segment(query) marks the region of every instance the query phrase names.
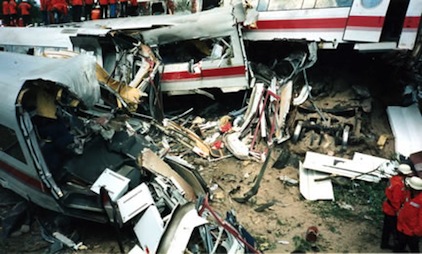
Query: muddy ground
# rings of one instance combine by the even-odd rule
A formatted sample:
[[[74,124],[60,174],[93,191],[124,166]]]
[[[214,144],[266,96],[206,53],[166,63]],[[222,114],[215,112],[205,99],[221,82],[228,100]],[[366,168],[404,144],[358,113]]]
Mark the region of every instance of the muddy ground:
[[[320,144],[311,143],[308,136],[304,136],[296,143],[289,141],[276,145],[267,170],[257,194],[246,203],[237,203],[232,197],[240,197],[251,188],[263,162],[251,161],[242,161],[233,157],[213,162],[203,160],[189,153],[185,159],[199,167],[202,175],[210,187],[216,187],[210,204],[222,215],[228,210],[235,211],[238,221],[254,236],[258,239],[262,251],[268,253],[283,253],[296,251],[319,252],[391,252],[379,249],[382,221],[380,201],[368,200],[359,204],[348,203],[353,210],[337,209],[337,214],[324,212],[317,207],[338,207],[341,200],[337,200],[337,188],[335,189],[336,201],[307,201],[300,195],[299,186],[279,179],[284,176],[299,181],[298,162],[303,161],[306,151],[314,151],[341,157],[350,158],[355,151],[385,158],[391,158],[394,153],[394,141],[385,111],[387,105],[399,104],[401,100],[400,96],[399,81],[402,76],[391,67],[369,55],[321,53],[317,64],[308,71],[308,78],[314,90],[315,102],[319,108],[332,108],[338,105],[368,105],[368,98],[357,91],[356,86],[365,88],[370,94],[370,107],[365,109],[362,115],[361,135],[343,150],[329,135],[324,137]],[[80,253],[118,253],[117,234],[111,226],[72,220],[71,224],[80,239],[87,248]],[[1,242],[0,249],[1,253],[26,252],[34,253],[47,252],[51,245],[42,239],[39,226],[36,221],[32,221],[29,232],[5,239]],[[208,109],[206,113],[197,110],[193,112],[203,117],[221,117],[241,104],[242,96],[225,97],[222,100],[236,102],[229,105],[212,107],[207,99],[182,100],[198,104],[195,109]],[[14,204],[14,200],[3,189],[3,200],[0,210],[3,218]],[[313,247],[305,241],[307,228],[317,226],[319,233],[316,243]],[[125,252],[135,245],[130,229],[122,233]],[[346,180],[342,189],[351,192],[362,187],[362,182]],[[297,109],[293,107],[289,116],[290,132],[294,130]],[[276,163],[283,152],[290,154],[290,159],[280,167]],[[388,139],[382,148],[378,147],[377,142],[380,135],[385,135]],[[386,184],[383,180],[379,183],[372,183],[374,189],[382,190]],[[172,98],[165,98],[164,103],[170,106]],[[73,250],[65,249],[61,253],[71,253]],[[40,214],[47,214],[47,212],[36,210]],[[356,216],[341,216],[352,213]],[[269,207],[263,208],[266,203]],[[192,106],[186,103],[186,107]]]

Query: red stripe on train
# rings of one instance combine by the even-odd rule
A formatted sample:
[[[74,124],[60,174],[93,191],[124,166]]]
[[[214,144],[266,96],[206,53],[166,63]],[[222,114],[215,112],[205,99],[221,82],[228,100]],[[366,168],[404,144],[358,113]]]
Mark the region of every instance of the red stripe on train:
[[[163,73],[161,77],[161,81],[173,81],[184,80],[188,79],[189,80],[193,80],[203,78],[222,78],[234,76],[241,76],[245,75],[246,70],[245,66],[236,66],[234,67],[226,67],[211,69],[205,69],[201,70],[201,73],[191,73],[186,71],[180,72],[167,72]]]
[[[20,171],[6,163],[2,161],[0,161],[0,170],[2,170],[6,172],[12,176],[10,177],[14,177],[18,180],[38,190],[39,191],[43,192],[43,186],[42,182],[37,179],[30,176]]]
[[[385,16],[349,16],[351,17],[333,18],[323,18],[301,19],[277,20],[258,20],[257,23],[258,30],[263,29],[343,29],[347,26],[363,27],[374,28],[382,28],[385,20]],[[416,21],[412,19],[408,23],[414,25],[412,24]]]
[[[404,24],[403,23],[403,28],[417,29],[419,26],[420,21],[421,17],[412,17],[408,16],[410,17],[405,17]]]

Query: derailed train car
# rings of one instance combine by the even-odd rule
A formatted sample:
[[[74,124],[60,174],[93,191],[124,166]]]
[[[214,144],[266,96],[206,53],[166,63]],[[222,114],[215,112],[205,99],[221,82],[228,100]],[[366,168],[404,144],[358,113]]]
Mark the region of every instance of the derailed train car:
[[[36,205],[69,216],[104,223],[112,223],[120,227],[132,225],[139,242],[137,249],[141,252],[154,252],[167,253],[176,248],[181,251],[198,248],[208,253],[213,250],[226,251],[254,251],[253,238],[242,233],[235,222],[229,223],[215,215],[213,222],[207,219],[207,214],[216,215],[206,201],[207,188],[200,177],[180,163],[165,157],[153,137],[148,135],[151,125],[122,108],[117,108],[110,98],[119,95],[108,93],[103,84],[98,83],[95,73],[95,57],[82,55],[67,59],[55,59],[2,52],[0,56],[1,76],[0,83],[4,96],[0,103],[0,181],[3,187],[10,189]],[[181,242],[174,245],[172,238],[165,237],[179,230]],[[210,230],[222,231],[222,237],[217,240]],[[145,228],[154,229],[154,233],[145,234]]]

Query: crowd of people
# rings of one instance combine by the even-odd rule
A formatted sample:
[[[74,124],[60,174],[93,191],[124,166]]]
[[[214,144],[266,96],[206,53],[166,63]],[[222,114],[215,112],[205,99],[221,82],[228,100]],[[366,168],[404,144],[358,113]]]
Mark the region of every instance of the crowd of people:
[[[140,14],[140,10],[145,10],[146,6],[139,6],[138,1],[136,0],[40,0],[40,9],[42,17],[42,23],[45,25],[56,24],[68,22],[80,22],[84,20],[101,19],[122,17],[137,16]],[[32,5],[26,0],[2,0],[2,4],[3,26],[29,26],[32,22],[31,11]],[[15,1],[21,1],[18,3]],[[148,2],[142,2],[146,4]]]
[[[67,22],[80,22],[83,20],[91,20],[97,18],[111,18],[132,16],[136,16],[139,14],[138,9],[138,4],[137,0],[100,0],[96,1],[92,0],[41,0],[40,5],[40,11],[41,9],[43,23],[47,25]],[[98,17],[93,17],[93,10],[95,9],[99,11]]]
[[[14,0],[3,0],[2,4],[3,24],[6,26],[26,26],[32,23],[30,11],[32,7],[33,6],[26,1],[27,0],[22,0],[22,1],[18,3]]]
[[[419,238],[422,237],[422,179],[412,169],[410,165],[406,164],[402,164],[397,168],[398,174],[390,178],[389,183],[385,191],[386,199],[383,203],[382,208],[384,215],[384,219],[383,230],[381,240],[381,249],[390,249],[396,252],[405,252],[409,251],[415,253],[419,253]]]

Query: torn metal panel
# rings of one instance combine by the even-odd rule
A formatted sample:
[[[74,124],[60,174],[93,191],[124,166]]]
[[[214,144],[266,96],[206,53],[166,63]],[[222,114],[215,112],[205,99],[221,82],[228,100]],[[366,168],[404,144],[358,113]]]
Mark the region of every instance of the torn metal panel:
[[[107,168],[106,168],[102,174],[100,176],[94,183],[91,188],[91,190],[95,193],[100,194],[100,188],[104,186],[109,193],[110,196],[113,201],[115,201],[119,198],[127,191],[129,182],[131,180],[127,178]]]
[[[182,206],[176,207],[175,211],[173,212],[170,221],[166,225],[165,232],[160,240],[159,246],[156,253],[184,253],[191,237],[192,233],[195,228],[209,223],[206,219],[199,216],[197,211],[195,208],[195,204],[191,203],[188,203]]]
[[[378,174],[374,172],[378,169],[378,167],[372,168],[369,171],[367,166],[363,165],[358,161],[351,160],[338,157],[331,156],[308,151],[306,154],[303,166],[304,168],[332,174],[339,176],[343,176],[348,177],[354,179],[362,180],[370,182],[379,182],[381,178]]]
[[[334,195],[332,183],[330,179],[319,181],[314,180],[319,179],[328,175],[317,171],[304,168],[303,162],[299,162],[299,176],[300,177],[299,186],[300,191],[304,198],[308,200],[334,200]]]
[[[128,253],[129,254],[147,254],[139,245],[135,245]]]
[[[245,114],[244,115],[243,119],[244,119],[242,126],[241,125],[240,129],[241,134],[248,126],[258,110],[258,108],[259,104],[262,99],[264,92],[264,84],[262,83],[256,83],[254,87],[253,88],[248,107]]]
[[[194,167],[179,157],[173,156],[166,156],[165,158],[167,163],[184,179],[190,184],[196,195],[197,197],[206,195],[206,190],[207,188],[206,183],[201,182],[199,179],[203,179],[196,176],[199,174]]]
[[[288,114],[290,110],[290,106],[292,98],[293,90],[293,83],[290,79],[287,83],[282,85],[279,89],[280,99],[280,103],[279,110],[277,113],[276,111],[277,117],[275,134],[277,142],[280,143],[287,138],[289,138],[289,136],[285,131],[285,125],[287,114]]]
[[[0,67],[2,71],[0,75],[1,81],[7,83],[16,91],[9,93],[5,93],[9,97],[17,98],[16,94],[20,89],[26,80],[35,80],[39,79],[56,82],[66,87],[83,101],[87,106],[91,106],[98,102],[100,95],[100,87],[95,75],[95,60],[92,56],[82,55],[72,58],[63,60],[61,59],[50,59],[43,57],[36,57],[18,54],[14,53],[0,52]],[[7,101],[10,105],[14,105],[14,102]],[[69,66],[74,66],[74,68],[69,68]],[[67,76],[62,74],[67,72]]]
[[[195,194],[191,186],[177,173],[167,164],[163,161],[153,152],[149,149],[145,149],[142,153],[141,157],[139,158],[138,163],[143,167],[153,172],[164,176],[170,178],[174,178],[177,182],[182,188],[184,190],[186,199],[192,201],[196,199]]]
[[[407,107],[391,106],[387,107],[387,112],[390,124],[393,134],[395,138],[395,152],[403,156],[407,157],[411,154],[422,150],[422,134],[421,130],[422,122],[422,118],[421,113],[418,108],[417,103]]]
[[[96,74],[98,81],[109,86],[110,88],[119,93],[122,98],[127,104],[128,108],[133,111],[136,111],[137,107],[140,102],[141,96],[148,96],[140,90],[125,84],[116,80],[112,78],[106,70],[97,63],[96,66]],[[42,55],[51,58],[62,58],[66,59],[74,57],[80,54],[73,51],[61,51],[45,50]],[[121,103],[118,101],[116,101],[119,107],[122,107]]]
[[[144,182],[138,186],[127,193],[122,197],[117,200],[117,204],[119,208],[120,215],[123,223],[125,223],[135,216],[149,207],[149,206],[154,204],[154,201],[150,191],[149,191],[148,187]]]
[[[138,240],[143,250],[148,253],[156,253],[159,243],[161,237],[164,231],[164,223],[156,206],[153,205],[148,207],[148,208],[136,224],[133,229]]]
[[[357,164],[366,172],[378,168],[379,170],[373,172],[374,175],[378,175],[381,178],[387,178],[392,175],[395,175],[396,173],[395,167],[399,166],[397,165],[396,165],[391,161],[387,159],[374,156],[357,152],[355,152],[353,156],[353,162]]]

